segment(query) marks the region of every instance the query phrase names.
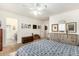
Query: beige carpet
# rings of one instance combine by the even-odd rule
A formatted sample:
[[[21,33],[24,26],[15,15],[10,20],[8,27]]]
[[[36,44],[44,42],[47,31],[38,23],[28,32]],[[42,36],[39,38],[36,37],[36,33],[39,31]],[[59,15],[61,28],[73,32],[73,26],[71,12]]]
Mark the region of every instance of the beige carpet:
[[[6,47],[3,48],[3,51],[0,51],[0,56],[5,56],[12,55],[17,51],[15,50],[20,49],[18,48],[24,45],[25,44],[16,44],[14,45],[13,45]]]

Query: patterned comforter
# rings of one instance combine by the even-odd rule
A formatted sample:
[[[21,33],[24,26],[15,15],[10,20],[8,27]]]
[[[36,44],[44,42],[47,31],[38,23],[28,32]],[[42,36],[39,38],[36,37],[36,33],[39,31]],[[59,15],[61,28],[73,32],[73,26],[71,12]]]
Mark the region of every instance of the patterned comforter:
[[[16,56],[78,56],[79,54],[79,46],[74,46],[66,44],[60,43],[54,41],[43,39],[45,40],[40,40],[32,43],[24,46],[17,50]]]

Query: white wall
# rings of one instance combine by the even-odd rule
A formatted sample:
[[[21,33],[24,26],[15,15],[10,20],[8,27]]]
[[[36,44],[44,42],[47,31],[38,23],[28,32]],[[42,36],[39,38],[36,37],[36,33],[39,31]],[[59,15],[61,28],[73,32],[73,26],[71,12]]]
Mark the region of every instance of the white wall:
[[[4,33],[3,46],[6,46],[5,41],[8,39],[5,38],[6,24],[5,22],[6,18],[11,18],[19,20],[18,21],[18,32],[17,30],[18,38],[17,43],[21,43],[21,38],[24,36],[28,36],[33,34],[31,33],[38,34],[40,35],[41,34],[40,30],[41,31],[40,29],[31,29],[33,28],[29,29],[22,29],[21,27],[21,23],[28,24],[34,25],[33,24],[37,25],[41,25],[42,27],[43,22],[41,20],[29,18],[25,16],[23,16],[16,14],[6,11],[0,10],[0,19],[2,22],[2,28],[4,29]]]
[[[79,9],[75,10],[72,11],[66,12],[59,14],[50,16],[49,23],[49,27],[50,25],[49,29],[49,33],[52,33],[51,28],[51,24],[59,24],[59,21],[64,20],[68,23],[69,22],[77,22],[77,33],[72,33],[75,34],[79,34]]]
[[[42,21],[34,19],[24,17],[20,17],[22,18],[19,18],[18,24],[19,22],[18,27],[18,43],[22,42],[21,41],[21,37],[25,36],[29,36],[33,34],[32,33],[41,35],[41,29],[33,29],[33,24],[37,25],[41,25],[42,27]],[[21,24],[31,24],[31,29],[21,28]]]

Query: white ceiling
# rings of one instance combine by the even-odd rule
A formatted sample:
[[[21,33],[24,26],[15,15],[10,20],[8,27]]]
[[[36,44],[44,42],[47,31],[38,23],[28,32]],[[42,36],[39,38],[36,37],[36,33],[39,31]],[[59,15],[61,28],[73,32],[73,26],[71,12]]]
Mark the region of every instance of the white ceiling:
[[[27,4],[23,3],[13,3],[15,4],[11,3],[4,3],[6,4],[0,3],[0,9],[3,10],[15,13],[26,16],[34,18],[43,20],[47,20],[51,14],[52,15],[59,14],[60,13],[73,10],[78,9],[79,9],[79,3],[47,3],[47,7],[46,10],[42,11],[42,15],[38,15],[36,16],[31,13],[31,10],[28,9],[27,6],[29,3],[26,3]],[[32,4],[34,3],[30,3],[31,4]]]

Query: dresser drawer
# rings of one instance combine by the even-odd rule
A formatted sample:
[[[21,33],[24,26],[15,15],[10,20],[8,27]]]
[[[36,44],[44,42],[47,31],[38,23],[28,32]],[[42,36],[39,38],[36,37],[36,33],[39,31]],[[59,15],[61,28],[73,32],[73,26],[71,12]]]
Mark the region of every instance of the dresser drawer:
[[[77,35],[72,34],[67,36],[69,37],[67,38],[73,39],[77,39]]]
[[[67,43],[71,44],[76,45],[77,41],[77,39],[68,38],[67,41]]]
[[[53,38],[51,39],[55,39],[53,40],[57,41],[69,44],[77,45],[79,41],[78,40],[78,35],[76,34],[71,34],[59,33],[54,33],[50,36],[52,37],[53,34]]]

